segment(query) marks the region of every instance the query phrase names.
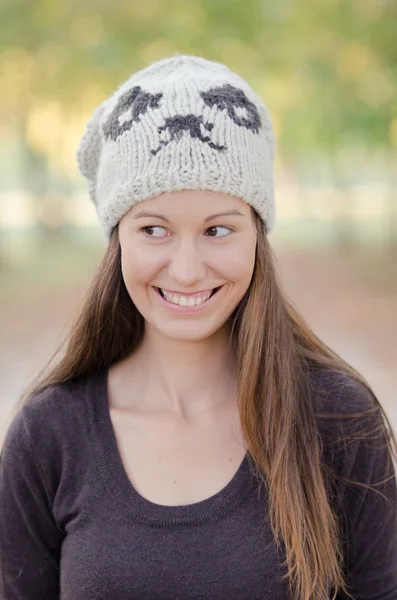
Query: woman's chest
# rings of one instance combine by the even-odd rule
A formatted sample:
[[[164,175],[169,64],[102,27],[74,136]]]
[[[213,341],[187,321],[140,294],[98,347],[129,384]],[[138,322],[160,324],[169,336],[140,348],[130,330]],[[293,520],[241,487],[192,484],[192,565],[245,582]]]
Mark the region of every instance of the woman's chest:
[[[237,413],[225,410],[224,419],[214,422],[190,425],[181,425],[172,421],[159,421],[133,417],[111,410],[110,412],[119,455],[128,478],[137,492],[150,501],[162,505],[184,505],[201,501],[219,492],[232,480],[242,462],[246,453]]]
[[[102,411],[89,429],[84,453],[80,450],[64,464],[70,471],[66,481],[74,485],[62,485],[57,496],[56,511],[57,522],[66,532],[61,551],[60,576],[60,600],[106,600],[113,598],[120,600],[191,600],[220,599],[236,600],[240,598],[286,600],[288,596],[282,565],[285,557],[277,554],[267,516],[267,496],[264,490],[259,494],[258,482],[245,457],[234,476],[218,494],[207,496],[212,490],[201,487],[198,501],[167,506],[165,502],[155,503],[139,494],[127,476],[116,443],[118,428],[112,429],[108,412]],[[209,454],[203,462],[207,470],[216,447],[213,442],[223,436],[218,433],[207,437]],[[197,475],[197,461],[193,461],[194,452],[186,460],[187,467],[193,463],[191,482]],[[156,445],[152,437],[146,447],[137,447],[143,455]],[[182,443],[188,445],[189,437],[186,433]],[[141,454],[132,452],[135,463]],[[229,438],[225,432],[224,446]],[[202,453],[202,440],[201,436],[199,448]],[[149,463],[144,462],[143,473]]]
[[[131,522],[123,518],[116,512],[109,511],[106,518],[99,518],[94,507],[90,519],[85,521],[84,530],[71,530],[63,543],[60,575],[61,591],[60,600],[104,600],[110,598],[121,600],[203,600],[207,599],[242,600],[240,598],[286,600],[288,596],[287,584],[283,580],[282,556],[278,556],[262,505],[254,495],[243,502],[225,517],[198,525],[163,527]]]

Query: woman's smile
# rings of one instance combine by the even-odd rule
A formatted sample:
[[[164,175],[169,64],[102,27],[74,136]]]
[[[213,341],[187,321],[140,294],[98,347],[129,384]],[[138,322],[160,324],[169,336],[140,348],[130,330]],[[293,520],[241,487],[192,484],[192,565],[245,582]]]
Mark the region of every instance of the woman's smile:
[[[154,286],[152,286],[156,293],[156,296],[160,298],[168,308],[177,312],[177,313],[198,312],[206,305],[212,304],[212,300],[220,289],[225,286],[220,286],[213,289],[197,293],[196,294],[184,295],[173,292],[169,292],[161,288]]]

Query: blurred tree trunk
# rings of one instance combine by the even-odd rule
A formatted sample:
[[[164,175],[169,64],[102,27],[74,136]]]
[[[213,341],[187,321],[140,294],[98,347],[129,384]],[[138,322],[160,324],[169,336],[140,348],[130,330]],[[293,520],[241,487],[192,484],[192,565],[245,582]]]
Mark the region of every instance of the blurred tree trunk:
[[[335,157],[334,165],[334,187],[336,192],[335,203],[335,212],[333,220],[333,236],[337,249],[345,252],[349,252],[353,250],[356,244],[356,230],[354,208],[351,194],[349,193],[350,187],[346,162],[346,157],[343,153]]]
[[[385,236],[386,234],[385,245],[387,254],[392,257],[397,257],[397,207],[396,209],[397,200],[395,196],[396,193],[395,188],[392,184],[390,184],[388,194],[387,205],[386,203],[387,208],[385,216],[386,223],[385,224]]]
[[[386,221],[386,226],[385,228],[387,233],[386,248],[389,255],[393,257],[397,257],[397,197],[396,199],[397,192],[395,168],[397,157],[396,153],[392,152],[389,158],[389,163],[387,166],[388,188],[387,209],[385,217]]]

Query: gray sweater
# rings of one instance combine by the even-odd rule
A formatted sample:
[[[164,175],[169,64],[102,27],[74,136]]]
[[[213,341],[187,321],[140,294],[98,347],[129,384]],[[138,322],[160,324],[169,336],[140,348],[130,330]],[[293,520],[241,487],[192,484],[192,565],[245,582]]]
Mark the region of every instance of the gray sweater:
[[[285,600],[289,597],[283,562],[286,555],[276,549],[267,517],[267,491],[259,486],[247,453],[231,481],[219,492],[208,499],[185,506],[163,506],[150,502],[135,490],[125,472],[118,450],[108,408],[107,371],[60,386],[33,399],[13,418],[2,448],[0,467],[0,537],[1,543],[0,600],[243,600]],[[344,537],[345,570],[350,592],[355,600],[397,600],[397,535],[395,522],[397,502],[396,480],[394,476],[378,488],[388,499],[368,489],[338,482],[331,495],[342,518]],[[318,419],[324,460],[341,475],[367,484],[383,480],[388,453],[378,437],[340,443],[337,438],[349,428],[347,421]],[[349,413],[367,409],[372,401],[365,389],[340,373],[314,371],[313,381],[318,412],[343,411]],[[365,425],[376,425],[375,417]]]

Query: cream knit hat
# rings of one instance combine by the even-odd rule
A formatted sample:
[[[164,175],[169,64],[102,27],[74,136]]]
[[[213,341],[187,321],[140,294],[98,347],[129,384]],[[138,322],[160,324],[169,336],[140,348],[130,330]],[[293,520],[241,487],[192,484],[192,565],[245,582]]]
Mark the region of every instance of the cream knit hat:
[[[193,56],[178,55],[156,62],[135,73],[95,110],[88,123],[77,152],[79,170],[88,180],[90,198],[95,204],[100,223],[107,238],[125,213],[136,203],[162,193],[186,189],[225,192],[239,197],[251,205],[262,219],[266,234],[273,230],[275,217],[273,171],[275,144],[273,128],[267,108],[245,80],[222,64]]]

